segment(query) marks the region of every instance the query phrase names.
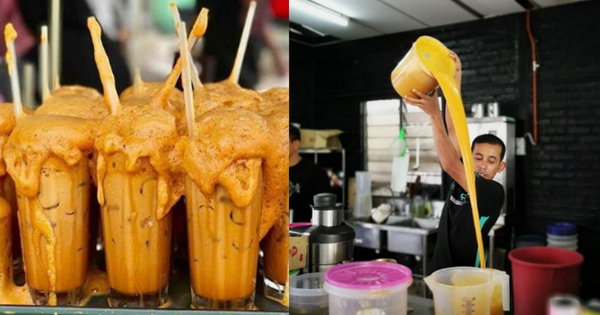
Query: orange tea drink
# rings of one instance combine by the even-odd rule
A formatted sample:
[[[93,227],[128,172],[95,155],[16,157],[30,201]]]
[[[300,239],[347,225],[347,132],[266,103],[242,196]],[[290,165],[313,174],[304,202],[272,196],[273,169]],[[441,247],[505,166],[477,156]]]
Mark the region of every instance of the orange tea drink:
[[[172,221],[170,209],[180,197],[184,186],[173,175],[171,169],[172,161],[178,160],[171,155],[178,137],[174,118],[163,109],[151,106],[128,106],[122,108],[118,115],[108,117],[104,122],[104,132],[96,143],[98,187],[98,197],[101,207],[108,277],[111,290],[109,301],[110,307],[156,308],[164,305],[167,299],[170,268],[171,232]]]
[[[15,125],[15,117],[13,104],[7,103],[2,103],[0,106],[0,198],[4,198],[12,210],[11,213],[12,249],[12,259],[19,259],[21,256],[21,250],[18,223],[17,212],[16,193],[15,184],[11,177],[7,174],[3,148]],[[26,114],[30,112],[25,109]]]
[[[275,222],[263,239],[261,245],[264,254],[263,259],[263,273],[265,288],[265,296],[282,304],[287,305],[286,287],[289,277],[289,237],[289,198],[284,194],[280,199],[271,201],[272,205],[282,207],[282,214]],[[283,166],[276,170],[279,175],[270,177],[269,185],[283,191],[288,184],[289,172],[288,162],[289,158],[289,88],[274,88],[261,94],[264,101],[260,104],[260,114],[267,119],[274,136],[275,152],[274,156],[278,160],[277,164]]]
[[[39,305],[78,305],[81,301],[88,268],[89,234],[89,191],[90,181],[88,156],[92,152],[95,135],[94,127],[87,120],[61,116],[31,115],[20,119],[5,145],[5,159],[8,172],[15,181],[21,237],[27,280],[34,302]]]
[[[267,166],[272,150],[272,138],[267,121],[257,113],[237,108],[215,108],[197,117],[193,138],[183,138],[183,167],[187,173],[186,194],[193,307],[198,308],[227,309],[250,309],[253,303],[256,280],[256,272],[261,228],[263,221],[265,198],[271,191],[266,191],[264,175],[272,171]]]

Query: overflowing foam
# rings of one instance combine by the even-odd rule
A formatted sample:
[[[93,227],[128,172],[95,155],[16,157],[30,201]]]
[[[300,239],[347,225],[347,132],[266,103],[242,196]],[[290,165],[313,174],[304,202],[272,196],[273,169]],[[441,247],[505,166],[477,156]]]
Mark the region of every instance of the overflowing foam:
[[[106,117],[110,114],[104,103],[103,96],[93,89],[79,86],[63,86],[54,92],[34,113],[38,115],[59,115],[87,119],[100,120]]]
[[[87,120],[64,116],[32,115],[21,119],[10,136],[4,148],[5,159],[8,172],[15,181],[17,190],[25,196],[32,198],[37,196],[39,189],[39,178],[43,164],[51,157],[56,157],[62,160],[69,166],[73,166],[92,152],[94,141],[98,131],[92,122]]]
[[[124,103],[120,113],[115,116],[110,116],[102,123],[104,132],[97,140],[95,146],[98,156],[97,164],[98,188],[98,200],[102,206],[105,203],[103,181],[106,175],[107,167],[105,162],[107,156],[119,152],[123,154],[126,159],[126,171],[134,173],[141,169],[141,159],[148,158],[150,164],[158,175],[158,199],[156,213],[159,219],[165,216],[183,193],[183,179],[174,174],[180,164],[180,158],[177,154],[175,148],[178,136],[174,118],[167,112],[155,106],[140,106]],[[133,98],[141,104],[145,102],[143,98]]]

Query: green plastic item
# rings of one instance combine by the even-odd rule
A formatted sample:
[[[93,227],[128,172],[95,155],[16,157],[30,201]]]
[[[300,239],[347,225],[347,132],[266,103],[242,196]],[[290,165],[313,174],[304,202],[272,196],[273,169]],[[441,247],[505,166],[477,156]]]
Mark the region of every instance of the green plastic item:
[[[171,33],[175,34],[175,26],[171,12],[169,6],[169,2],[175,2],[179,10],[194,10],[196,5],[196,0],[152,0],[150,4],[151,4],[151,12],[153,20],[156,26],[161,32],[166,33]]]
[[[404,150],[402,150],[399,156],[403,158],[405,154],[408,150],[407,139],[406,141],[405,134],[405,129],[406,128],[402,127],[399,134],[398,138],[404,145]]]
[[[404,157],[407,152],[409,151],[408,148],[407,141],[405,137],[405,129],[406,128],[402,127],[398,136],[398,138],[393,141],[389,149],[390,154],[394,157]]]

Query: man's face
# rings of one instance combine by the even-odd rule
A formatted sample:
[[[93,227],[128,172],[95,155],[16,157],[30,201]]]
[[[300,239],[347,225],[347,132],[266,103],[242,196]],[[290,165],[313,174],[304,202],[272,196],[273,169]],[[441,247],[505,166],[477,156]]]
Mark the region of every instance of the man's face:
[[[474,145],[472,154],[473,156],[474,171],[482,177],[488,180],[492,180],[496,174],[500,173],[506,168],[506,163],[501,161],[500,158],[502,149],[500,145],[497,145],[485,143],[478,143]]]
[[[300,145],[300,141],[298,140],[292,141],[290,138],[289,145],[289,154],[290,158],[298,153]]]

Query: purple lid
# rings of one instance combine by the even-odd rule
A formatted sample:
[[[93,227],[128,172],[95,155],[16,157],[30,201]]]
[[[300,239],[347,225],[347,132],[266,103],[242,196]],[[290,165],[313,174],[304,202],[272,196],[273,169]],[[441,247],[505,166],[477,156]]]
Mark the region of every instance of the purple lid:
[[[379,289],[386,289],[402,285],[412,280],[412,273],[410,269],[402,265],[385,262],[368,261],[370,262],[357,262],[340,265],[328,270],[325,275],[325,282],[333,286],[346,289],[360,290]]]
[[[569,236],[576,235],[577,233],[577,226],[573,224],[569,223],[561,222],[560,223],[556,223],[550,224],[547,225],[547,233],[551,235],[564,236]]]

